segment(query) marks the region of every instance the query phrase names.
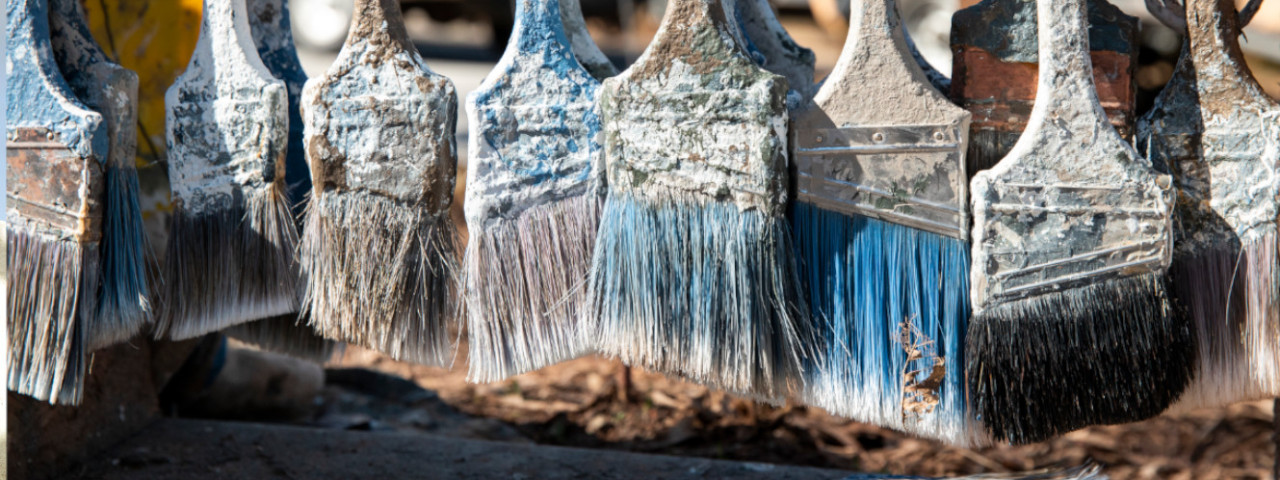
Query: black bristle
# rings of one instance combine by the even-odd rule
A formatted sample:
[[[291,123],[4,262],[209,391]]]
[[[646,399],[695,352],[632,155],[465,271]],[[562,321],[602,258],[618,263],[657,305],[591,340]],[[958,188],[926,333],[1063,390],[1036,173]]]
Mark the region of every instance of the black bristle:
[[[223,331],[227,336],[264,350],[282,354],[317,363],[324,363],[342,350],[343,343],[325,339],[308,326],[308,320],[295,314],[289,314],[233,326]]]
[[[1144,274],[1041,295],[989,308],[975,316],[970,326],[967,343],[969,391],[975,413],[996,439],[1017,444],[1040,441],[1090,425],[1134,422],[1158,415],[1182,394],[1194,371],[1195,347],[1190,325],[1185,316],[1175,315],[1163,275]]]

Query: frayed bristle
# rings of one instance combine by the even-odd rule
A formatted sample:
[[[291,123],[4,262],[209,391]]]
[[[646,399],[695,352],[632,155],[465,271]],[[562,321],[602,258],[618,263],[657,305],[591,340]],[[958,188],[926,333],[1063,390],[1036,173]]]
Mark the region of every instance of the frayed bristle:
[[[599,350],[630,365],[685,377],[705,385],[777,404],[800,382],[804,358],[811,356],[816,341],[801,291],[786,219],[753,209],[743,210],[733,203],[680,197],[659,200],[640,198],[612,191],[605,205],[593,260],[589,293]]]
[[[1277,242],[1280,238],[1274,230],[1257,239],[1244,244],[1237,282],[1243,281],[1244,285],[1246,314],[1244,342],[1249,364],[1254,367],[1254,380],[1268,396],[1280,398],[1280,277],[1280,259],[1277,255]]]
[[[447,212],[429,215],[416,206],[360,192],[327,191],[309,204],[301,257],[307,287],[303,314],[310,314],[310,325],[324,337],[377,350],[395,359],[428,365],[446,365],[450,358],[451,342],[447,325],[457,314],[457,236],[454,225]]]
[[[809,365],[802,401],[844,417],[968,447],[985,443],[981,430],[972,428],[965,401],[963,339],[968,325],[969,246],[961,240],[870,218],[825,210],[806,203],[797,203],[792,216],[797,239],[797,253],[809,287],[808,300],[820,330],[826,365]]]
[[[1248,319],[1247,302],[1253,292],[1267,287],[1250,283],[1249,263],[1235,242],[1219,242],[1206,247],[1182,245],[1175,255],[1170,270],[1172,293],[1180,314],[1187,315],[1195,329],[1198,351],[1197,373],[1183,396],[1170,408],[1169,413],[1181,413],[1199,408],[1223,406],[1240,401],[1268,398],[1280,395],[1276,390],[1268,390],[1258,376],[1258,367],[1247,358],[1245,346],[1247,323],[1259,324],[1261,319]]]
[[[1037,442],[1087,426],[1139,421],[1159,414],[1182,394],[1194,371],[1195,347],[1189,323],[1174,313],[1162,275],[1143,274],[1007,302],[976,314],[970,324],[966,350],[971,407],[996,439],[1016,443]]]
[[[278,353],[316,363],[324,363],[342,351],[342,344],[322,337],[309,327],[305,319],[301,319],[295,314],[289,314],[232,326],[222,332],[226,335],[262,350]]]
[[[77,405],[81,400],[86,369],[83,328],[93,315],[99,278],[98,244],[81,244],[71,239],[55,239],[46,235],[17,231],[11,226],[7,230],[7,259],[9,356],[8,390],[54,404]]]
[[[471,230],[465,257],[466,295],[469,338],[469,382],[491,382],[578,357],[590,351],[589,335],[582,331],[586,285],[599,218],[600,200],[595,194],[589,193],[525,209],[515,219],[495,221]]]
[[[294,256],[298,240],[297,227],[290,213],[290,208],[279,186],[274,185],[252,194],[245,205],[234,203],[212,213],[190,214],[179,203],[173,214],[165,271],[161,313],[156,324],[156,338],[177,340],[191,338],[241,323],[296,312],[299,306],[300,286],[298,271]]]
[[[142,220],[142,215],[138,200],[139,187],[137,171],[132,165],[109,165],[106,170],[106,196],[101,259],[103,281],[94,320],[85,328],[86,342],[89,352],[129,340],[151,322],[150,287],[151,275],[148,268],[150,261],[150,247]]]

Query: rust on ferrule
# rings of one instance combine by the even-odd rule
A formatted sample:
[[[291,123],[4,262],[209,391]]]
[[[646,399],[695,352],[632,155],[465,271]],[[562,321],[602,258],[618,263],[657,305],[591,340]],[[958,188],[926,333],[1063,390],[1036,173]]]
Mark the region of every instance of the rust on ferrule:
[[[101,163],[94,159],[79,156],[59,140],[54,131],[44,128],[17,128],[10,131],[6,145],[7,165],[7,220],[10,226],[60,238],[71,238],[80,243],[95,243],[101,241],[105,191],[105,175]]]

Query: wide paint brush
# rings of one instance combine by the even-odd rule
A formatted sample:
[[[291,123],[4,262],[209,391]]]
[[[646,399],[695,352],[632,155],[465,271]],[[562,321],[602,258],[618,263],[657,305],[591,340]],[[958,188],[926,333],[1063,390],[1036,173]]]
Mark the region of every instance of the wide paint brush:
[[[1038,0],[1039,84],[1027,127],[1009,154],[992,168],[976,174],[971,183],[974,221],[971,290],[974,312],[967,338],[968,393],[978,418],[996,439],[1018,443],[1039,441],[1086,426],[1137,421],[1159,414],[1181,395],[1193,371],[1194,345],[1189,324],[1175,314],[1165,281],[1172,248],[1173,179],[1156,171],[1109,123],[1095,92],[1090,58],[1085,0]]]
[[[792,214],[799,256],[808,281],[811,314],[820,321],[827,364],[807,371],[803,400],[839,415],[958,444],[975,444],[980,436],[970,430],[964,390],[963,340],[968,320],[969,223],[967,187],[964,158],[970,115],[935,89],[910,53],[894,0],[864,0],[853,4],[854,24],[838,62],[810,105],[794,114],[792,129],[798,198]]]
[[[8,383],[8,390],[56,404],[78,405],[82,395],[86,363],[85,329],[93,320],[97,307],[106,187],[105,164],[109,154],[108,129],[104,119],[76,98],[60,73],[51,51],[47,0],[10,0],[7,4],[6,135],[7,179],[6,187]]]
[[[676,0],[670,4],[654,41],[628,70],[603,82],[601,101],[608,194],[593,257],[590,290],[598,349],[631,365],[682,376],[703,384],[778,403],[801,381],[802,360],[812,349],[812,326],[802,299],[785,212],[788,189],[786,79],[757,67],[741,44],[722,0]]]
[[[378,350],[396,359],[439,366],[449,362],[452,340],[447,329],[457,312],[457,233],[449,213],[455,187],[457,97],[451,81],[431,71],[409,39],[397,0],[356,0],[354,20],[341,53],[324,75],[308,80],[302,95],[306,152],[314,185],[300,256],[306,280],[305,310],[311,326],[325,337]]]
[[[187,68],[166,92],[166,138],[173,211],[156,337],[183,340],[241,323],[291,313],[298,309],[300,289],[295,253],[299,236],[286,193],[285,162],[288,134],[288,103],[286,87],[265,68],[253,43],[244,0],[205,0],[199,40]]]

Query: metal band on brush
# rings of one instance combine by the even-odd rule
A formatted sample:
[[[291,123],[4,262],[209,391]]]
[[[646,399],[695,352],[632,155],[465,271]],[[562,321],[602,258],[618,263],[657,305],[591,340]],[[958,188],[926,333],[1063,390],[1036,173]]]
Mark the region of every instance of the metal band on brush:
[[[796,159],[799,200],[842,213],[868,216],[964,240],[968,238],[969,216],[966,205],[968,182],[962,159],[967,131],[966,124],[812,129],[797,137]]]
[[[6,141],[7,171],[7,220],[12,226],[61,238],[72,232],[77,242],[92,243],[102,238],[103,204],[102,200],[105,190],[105,178],[102,164],[96,160],[81,157],[61,142],[56,134],[44,128],[16,128]]]

